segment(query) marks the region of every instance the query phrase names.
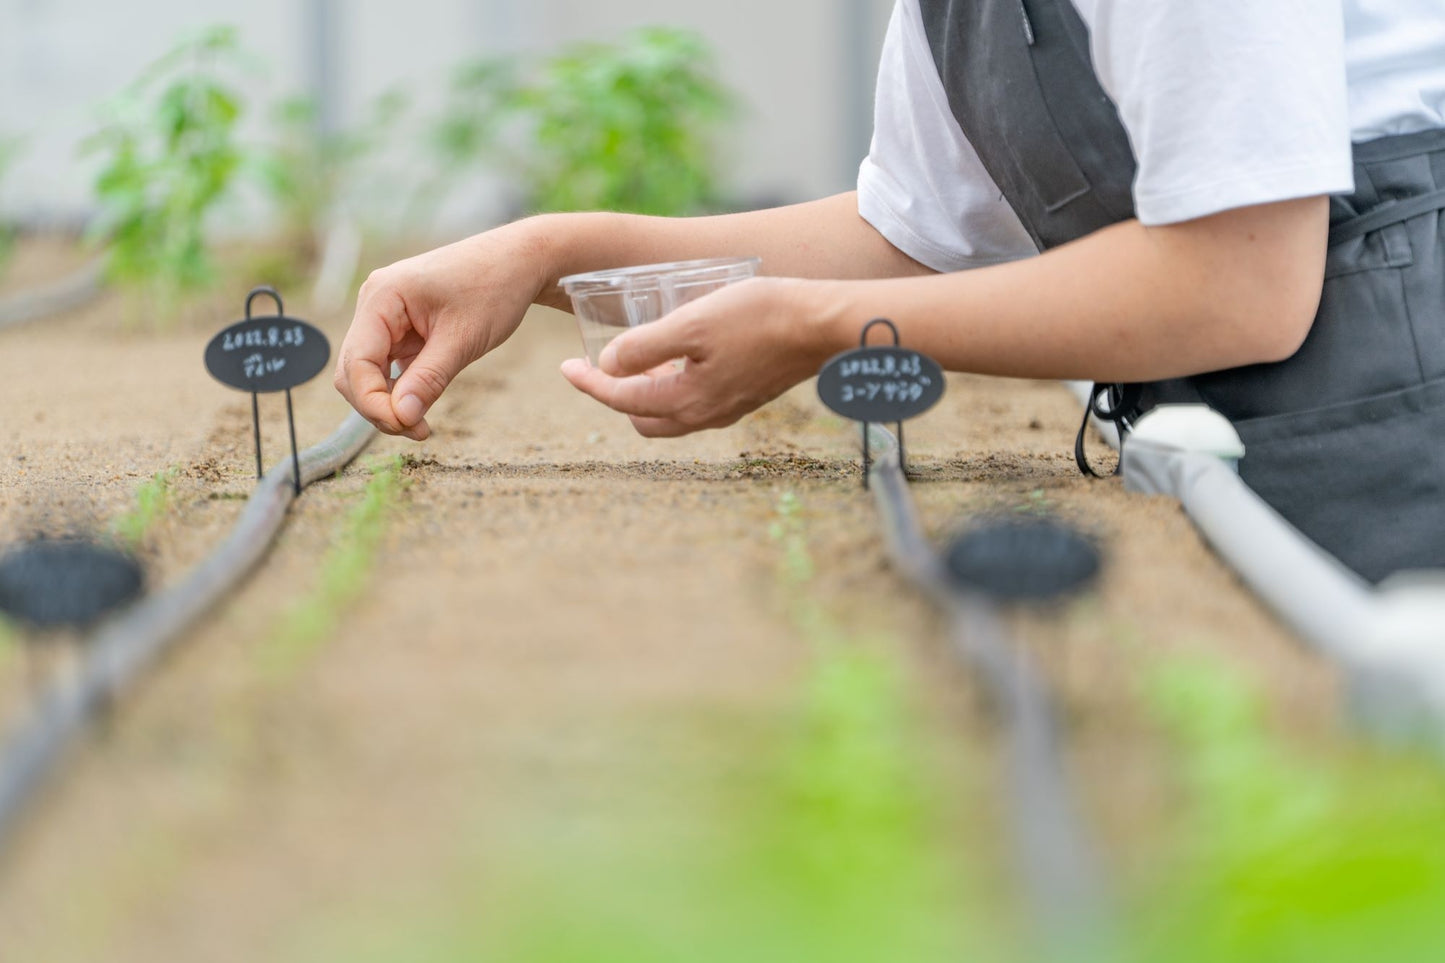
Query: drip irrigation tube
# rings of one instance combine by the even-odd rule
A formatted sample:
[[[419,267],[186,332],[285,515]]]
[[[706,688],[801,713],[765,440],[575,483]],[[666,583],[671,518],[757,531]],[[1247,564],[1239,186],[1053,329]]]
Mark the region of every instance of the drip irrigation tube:
[[[1343,670],[1356,719],[1369,733],[1395,740],[1422,740],[1445,749],[1445,572],[1404,573],[1373,587],[1298,531],[1261,499],[1239,476],[1233,459],[1199,439],[1200,417],[1212,418],[1211,434],[1232,429],[1225,418],[1207,409],[1191,413],[1190,430],[1177,430],[1183,409],[1203,406],[1161,406],[1140,419],[1121,452],[1123,483],[1131,491],[1176,497],[1199,533],[1285,625]],[[1070,389],[1087,404],[1087,386],[1069,382]],[[1118,449],[1118,435],[1105,433],[1106,441]]]
[[[0,299],[0,329],[75,309],[95,298],[104,287],[104,258],[97,258],[65,277],[51,284],[25,291]]]
[[[867,479],[883,524],[891,558],[897,569],[927,594],[948,616],[950,643],[955,653],[978,674],[1001,713],[1008,740],[1007,750],[1016,852],[1032,911],[1047,944],[1074,952],[1107,937],[1106,897],[1098,851],[1085,826],[1066,771],[1051,696],[1024,652],[1007,641],[994,604],[980,597],[961,593],[947,581],[939,556],[922,531],[900,462],[897,442],[889,432],[875,425],[866,425],[867,441],[876,454]]]
[[[17,817],[69,743],[83,730],[86,724],[158,658],[193,623],[238,584],[264,556],[283,524],[294,494],[292,461],[289,457],[268,472],[249,499],[238,522],[221,546],[172,588],[144,600],[100,626],[82,646],[85,655],[78,670],[44,690],[28,722],[0,752],[0,850],[16,824]],[[375,436],[375,428],[354,412],[325,440],[300,454],[301,486],[333,475],[357,457]]]

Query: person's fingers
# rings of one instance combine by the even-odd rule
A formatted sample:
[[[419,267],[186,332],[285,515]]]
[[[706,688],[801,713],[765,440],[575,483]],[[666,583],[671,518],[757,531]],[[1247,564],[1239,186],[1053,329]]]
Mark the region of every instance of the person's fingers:
[[[389,295],[386,284],[377,282],[374,275],[363,286],[359,294],[356,314],[339,351],[334,382],[337,389],[355,409],[382,431],[399,435],[407,427],[397,419],[392,406],[389,375],[392,361],[414,355],[422,343],[402,298]]]
[[[695,429],[670,418],[649,418],[630,414],[629,418],[635,429],[640,435],[650,438],[667,438],[678,437],[691,433]]]
[[[472,360],[465,346],[445,329],[436,330],[405,367],[404,371],[398,376],[390,392],[390,407],[398,424],[404,429],[401,433],[421,441],[430,433],[424,417],[456,375]]]
[[[682,405],[679,375],[654,376],[642,374],[619,378],[610,375],[580,359],[570,359],[561,366],[562,373],[573,386],[613,409],[628,414],[651,418],[674,418]]]
[[[394,357],[388,381],[388,390],[391,391],[419,352],[419,348],[413,348],[403,354]],[[430,434],[430,428],[424,417],[420,422],[402,431],[401,435],[415,441],[424,441]]]
[[[395,351],[387,383],[389,392],[393,390],[398,380],[410,365],[419,352],[419,347],[414,347],[405,350]],[[424,417],[419,423],[401,430],[400,435],[416,441],[424,441],[430,434],[429,426]]]
[[[431,430],[425,418],[398,433],[402,436],[415,441],[424,441],[431,435]]]
[[[562,372],[574,386],[602,402],[620,410],[630,411],[622,406],[632,400],[624,388],[617,387],[624,382],[633,383],[659,380],[647,375],[639,375],[624,379],[614,379],[595,368],[582,359],[572,359],[562,364]],[[657,438],[679,437],[696,430],[696,426],[690,426],[672,417],[628,413],[635,430],[644,437]],[[652,401],[660,400],[658,396],[652,395]]]
[[[339,353],[335,382],[336,388],[356,410],[380,429],[393,434],[400,433],[404,427],[396,418],[393,410],[387,375],[390,368],[391,337],[383,323],[355,325],[347,336]]]
[[[641,374],[672,360],[688,357],[693,346],[690,336],[694,326],[687,318],[674,315],[624,332],[605,346],[598,359],[598,367],[608,374],[618,377]]]

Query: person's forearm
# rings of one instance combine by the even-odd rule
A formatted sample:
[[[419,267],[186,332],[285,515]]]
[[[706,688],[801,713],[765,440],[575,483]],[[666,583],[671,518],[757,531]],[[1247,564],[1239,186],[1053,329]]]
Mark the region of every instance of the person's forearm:
[[[837,282],[814,286],[810,342],[818,360],[855,343],[860,326],[872,317],[887,316],[899,324],[905,344],[929,353],[948,369],[1018,377],[1128,381],[1153,380],[1281,359],[1293,353],[1308,330],[1319,298],[1327,214],[1322,197],[1224,213],[1201,222],[1149,229],[1134,221],[1123,222],[1034,258],[961,273],[909,279]]]
[[[539,215],[515,226],[532,232],[545,255],[547,276],[540,301],[566,308],[566,298],[556,286],[557,279],[568,274],[641,264],[729,256],[756,256],[762,259],[761,272],[765,275],[841,279],[879,278],[933,273],[895,248],[858,214],[856,195],[852,191],[815,201],[760,211],[689,218],[670,218],[600,212]]]

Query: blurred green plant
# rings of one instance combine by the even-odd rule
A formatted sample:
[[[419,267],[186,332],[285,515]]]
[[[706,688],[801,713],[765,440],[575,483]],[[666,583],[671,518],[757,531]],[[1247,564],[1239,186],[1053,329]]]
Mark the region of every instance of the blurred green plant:
[[[4,270],[13,253],[16,236],[15,226],[0,211],[0,273]],[[12,167],[20,149],[20,140],[0,134],[0,185],[4,184],[8,171]]]
[[[259,160],[260,175],[281,216],[283,235],[292,254],[308,265],[316,262],[328,223],[363,176],[364,165],[391,136],[409,104],[409,96],[397,87],[378,96],[370,105],[363,121],[351,129],[325,130],[321,125],[317,103],[310,97],[285,98],[273,108],[271,120],[275,133],[274,144]]]
[[[423,188],[422,205],[434,204],[458,179],[479,167],[502,166],[518,162],[515,149],[507,149],[505,142],[509,134],[506,128],[518,119],[522,86],[520,63],[513,57],[475,59],[463,62],[452,70],[440,115],[431,123],[425,137],[433,152],[439,172],[438,178]]]
[[[659,854],[647,827],[636,826],[567,851],[541,854],[545,862],[515,884],[505,917],[459,941],[439,940],[437,956],[407,959],[476,958],[514,963],[736,963],[791,963],[807,959],[837,963],[998,961],[1001,957],[991,921],[959,883],[958,863],[968,858],[940,845],[944,820],[939,788],[928,780],[919,737],[898,668],[880,654],[851,647],[820,651],[806,679],[784,740],[759,750],[765,775],[712,815],[712,826]]]
[[[576,45],[530,67],[506,59],[473,60],[455,71],[443,116],[433,126],[431,139],[445,177],[453,177],[476,163],[494,163],[520,184],[528,210],[547,211],[600,209],[663,215],[696,214],[718,203],[719,128],[736,110],[736,99],[718,78],[708,44],[695,33],[657,26],[636,31],[617,44],[589,43]]]
[[[246,156],[235,130],[243,112],[243,100],[231,77],[245,62],[233,27],[211,27],[179,44],[149,67],[106,107],[104,125],[83,143],[82,151],[102,158],[93,191],[101,212],[87,233],[105,246],[108,276],[119,283],[144,288],[172,307],[178,295],[206,287],[216,276],[207,240],[207,219],[233,186]]]
[[[968,857],[940,845],[947,812],[941,786],[929,777],[922,729],[910,710],[906,683],[884,640],[858,638],[829,612],[810,585],[816,568],[809,554],[806,514],[795,492],[781,494],[768,533],[779,549],[776,572],[793,622],[815,654],[782,740],[760,750],[763,776],[719,815],[714,831],[687,851],[673,851],[662,865],[629,866],[631,854],[644,849],[621,840],[584,873],[563,865],[537,882],[500,959],[545,963],[702,961],[712,963],[824,960],[837,963],[907,960],[913,963],[965,959],[996,961],[1004,956],[999,931],[968,893]]]
[[[1175,861],[1159,877],[1136,914],[1135,958],[1147,961],[1258,961],[1262,963],[1329,963],[1375,959],[1406,963],[1439,959],[1445,935],[1445,773],[1438,758],[1363,751],[1314,760],[1283,745],[1268,733],[1259,696],[1245,682],[1212,661],[1190,660],[1163,664],[1152,673],[1145,689],[1155,713],[1164,724],[1182,773],[1186,800]]]
[[[526,183],[533,206],[540,210],[610,209],[650,214],[693,214],[716,200],[716,146],[707,134],[731,112],[732,98],[715,75],[710,50],[700,36],[680,30],[653,28],[639,31],[619,45],[588,44],[575,47],[547,63],[538,82],[523,91],[522,106],[532,119],[537,162],[528,169]]]
[[[1000,961],[997,902],[972,875],[978,863],[950,832],[970,806],[932,773],[928,733],[913,710],[906,677],[890,650],[894,640],[859,637],[823,609],[810,582],[805,514],[797,497],[785,494],[776,512],[777,575],[786,596],[808,606],[810,664],[782,711],[766,720],[739,718],[703,730],[712,741],[696,773],[647,753],[648,739],[621,739],[623,757],[586,775],[589,798],[602,801],[581,820],[542,819],[522,833],[515,853],[474,852],[458,870],[429,880],[434,889],[404,899],[409,913],[342,917],[298,959],[345,959],[361,963],[440,963],[464,959],[513,963],[791,963],[814,961],[833,963]],[[664,719],[637,719],[643,729],[685,730],[706,712],[673,707]]]

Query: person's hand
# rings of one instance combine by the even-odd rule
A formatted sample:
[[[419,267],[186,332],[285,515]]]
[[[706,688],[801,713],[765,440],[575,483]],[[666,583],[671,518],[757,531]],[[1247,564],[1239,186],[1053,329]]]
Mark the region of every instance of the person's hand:
[[[596,368],[583,359],[572,359],[562,364],[562,373],[575,387],[628,416],[639,433],[649,437],[674,437],[702,429],[727,426],[814,374],[832,352],[818,333],[813,282],[775,278],[757,278],[729,285],[683,306],[664,317],[621,334],[604,348]],[[676,359],[686,359],[681,371],[670,363]]]
[[[505,341],[517,327],[529,305],[541,294],[546,275],[541,245],[523,226],[511,225],[404,260],[373,272],[361,287],[352,324],[340,347],[335,373],[335,387],[357,411],[383,432],[423,441],[431,432],[425,416],[450,382],[464,367]],[[399,378],[391,379],[393,361],[401,370]]]

